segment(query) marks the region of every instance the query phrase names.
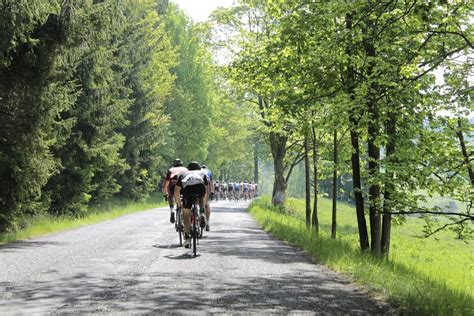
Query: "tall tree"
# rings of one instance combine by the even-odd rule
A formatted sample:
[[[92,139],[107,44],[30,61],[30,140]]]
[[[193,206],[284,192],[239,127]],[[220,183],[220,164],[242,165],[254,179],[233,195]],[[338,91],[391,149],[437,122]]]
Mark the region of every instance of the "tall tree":
[[[121,187],[120,195],[130,198],[137,199],[146,197],[158,188],[158,184],[163,172],[159,173],[167,164],[169,146],[166,142],[167,132],[170,127],[164,104],[172,91],[175,78],[171,71],[172,67],[176,65],[177,61],[176,49],[172,46],[170,37],[166,29],[167,14],[174,14],[166,10],[168,3],[161,3],[157,6],[156,2],[152,0],[142,0],[138,1],[125,1],[124,6],[124,15],[127,23],[120,38],[123,44],[117,54],[125,66],[123,83],[128,89],[131,104],[125,115],[127,122],[119,130],[126,138],[121,154],[128,164],[128,169],[117,179]],[[163,13],[160,17],[157,12]]]
[[[211,101],[211,91],[213,83],[211,64],[212,59],[204,44],[204,35],[175,5],[170,4],[167,12],[166,25],[166,30],[170,34],[172,43],[179,56],[179,63],[173,68],[173,72],[176,77],[176,84],[169,99],[165,102],[165,112],[170,118],[171,127],[167,145],[170,151],[169,156],[173,155],[185,161],[197,160],[201,162],[207,159],[207,150],[209,142],[210,124],[213,113]]]
[[[355,1],[348,3],[335,2],[325,3],[317,2],[277,1],[268,3],[251,3],[260,10],[260,20],[266,23],[259,30],[266,30],[265,37],[244,39],[238,65],[246,75],[241,78],[254,78],[253,88],[274,104],[271,113],[285,112],[287,119],[298,117],[305,102],[312,102],[316,99],[337,97],[334,113],[347,113],[345,124],[349,127],[351,143],[353,182],[361,250],[371,249],[373,254],[378,256],[389,249],[391,215],[396,209],[403,210],[416,205],[416,191],[422,189],[430,179],[422,174],[413,177],[413,170],[417,170],[423,162],[418,159],[407,159],[408,151],[416,152],[412,142],[425,134],[432,134],[426,127],[422,117],[431,116],[433,107],[426,103],[426,95],[432,93],[431,88],[434,82],[432,71],[438,67],[448,58],[471,48],[469,20],[471,5],[468,1],[431,3],[405,2]],[[366,204],[369,210],[370,240],[368,233],[365,216]],[[381,154],[383,148],[389,157]],[[298,98],[287,98],[297,94]],[[279,116],[273,114],[272,119]]]
[[[5,0],[0,3],[0,121],[0,133],[0,232],[14,227],[18,219],[25,213],[36,213],[42,209],[40,202],[42,188],[49,178],[58,168],[57,160],[51,154],[50,147],[63,139],[69,128],[69,122],[57,120],[59,113],[69,108],[76,98],[71,94],[73,88],[68,71],[62,66],[64,60],[61,55],[73,30],[73,21],[75,17],[75,7],[72,1],[39,1],[32,3]]]
[[[84,29],[74,35],[75,46],[80,46],[86,37],[88,44],[75,59],[73,75],[76,80],[76,101],[70,109],[61,113],[62,118],[75,121],[65,143],[54,148],[54,154],[61,162],[61,171],[49,180],[44,190],[44,196],[51,200],[50,212],[54,214],[68,214],[79,215],[87,211],[88,202],[106,199],[110,197],[120,189],[115,177],[124,171],[126,166],[119,153],[125,138],[116,131],[124,122],[124,115],[129,103],[124,87],[118,83],[123,82],[122,73],[114,69],[121,67],[115,57],[117,53],[117,46],[114,41],[121,28],[119,21],[121,14],[120,8],[110,2],[86,3],[76,10],[82,13],[80,23]]]

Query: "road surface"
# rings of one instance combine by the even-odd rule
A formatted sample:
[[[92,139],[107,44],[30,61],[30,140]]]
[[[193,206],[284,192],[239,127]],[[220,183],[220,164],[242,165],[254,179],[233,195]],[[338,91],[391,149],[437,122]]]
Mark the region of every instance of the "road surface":
[[[198,244],[198,257],[193,258],[186,249],[178,246],[178,237],[173,225],[169,224],[169,210],[165,208],[155,209],[105,222],[26,241],[19,242],[0,247],[0,314],[99,313],[111,314],[150,313],[259,313],[383,314],[390,311],[389,306],[379,301],[370,299],[365,291],[351,284],[342,277],[321,265],[312,263],[306,255],[265,233],[245,210],[248,205],[243,202],[236,204],[222,201],[213,204],[214,210],[211,220],[211,230]]]

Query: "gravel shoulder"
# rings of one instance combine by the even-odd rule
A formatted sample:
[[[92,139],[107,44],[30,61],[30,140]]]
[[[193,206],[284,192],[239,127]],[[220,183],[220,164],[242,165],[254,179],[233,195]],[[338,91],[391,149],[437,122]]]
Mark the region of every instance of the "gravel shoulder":
[[[304,253],[273,238],[259,228],[254,219],[245,211],[247,204],[241,203],[218,202],[213,204],[211,231],[207,233],[198,246],[198,257],[193,258],[186,249],[178,246],[178,238],[173,226],[168,221],[168,208],[155,209],[105,222],[36,239],[0,246],[0,314],[97,313],[115,314],[120,313],[229,313],[382,314],[390,312],[390,306],[380,301],[371,299],[364,290],[348,282],[345,278],[322,265],[313,263]]]

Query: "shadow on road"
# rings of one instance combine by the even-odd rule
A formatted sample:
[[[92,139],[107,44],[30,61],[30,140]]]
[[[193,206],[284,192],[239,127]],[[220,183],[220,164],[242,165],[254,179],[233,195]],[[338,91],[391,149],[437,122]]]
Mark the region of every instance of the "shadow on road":
[[[152,246],[152,247],[160,249],[170,249],[177,248],[181,248],[183,247],[178,244],[180,243],[175,243],[173,244],[166,244],[162,245],[158,244]]]
[[[180,255],[168,255],[164,256],[165,258],[175,260],[189,259],[193,259],[197,258],[201,256],[198,252],[195,258],[194,254],[191,252],[189,251]]]
[[[11,243],[3,245],[0,245],[0,252],[9,252],[17,250],[22,250],[32,248],[40,248],[46,246],[63,246],[68,244],[65,242],[61,242],[39,241],[31,241],[25,240],[27,241],[18,241]]]
[[[261,311],[285,313],[290,311],[313,312],[336,314],[379,314],[387,311],[387,306],[368,301],[364,292],[348,291],[345,282],[339,282],[324,276],[286,275],[278,277],[263,277],[249,278],[243,277],[237,280],[230,277],[228,283],[212,276],[182,271],[179,275],[162,273],[148,276],[144,279],[137,275],[124,276],[120,278],[99,278],[89,274],[79,274],[71,278],[56,280],[54,284],[46,282],[29,283],[13,289],[3,282],[0,286],[11,290],[9,300],[13,307],[17,301],[22,303],[22,311],[33,312],[41,305],[41,311],[74,312],[103,312],[112,311],[150,313],[185,311],[208,312],[257,312]],[[205,296],[201,293],[213,293]]]

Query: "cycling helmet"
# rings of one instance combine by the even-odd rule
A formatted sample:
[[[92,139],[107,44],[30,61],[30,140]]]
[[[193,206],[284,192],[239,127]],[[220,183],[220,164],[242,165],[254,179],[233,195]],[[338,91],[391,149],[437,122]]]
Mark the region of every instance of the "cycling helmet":
[[[173,167],[183,166],[183,162],[179,159],[178,158],[174,160],[172,164]]]
[[[201,168],[206,169],[207,169],[207,165],[202,165]]]
[[[201,167],[199,163],[195,161],[193,161],[188,164],[187,169],[191,171],[196,170],[201,170]]]

